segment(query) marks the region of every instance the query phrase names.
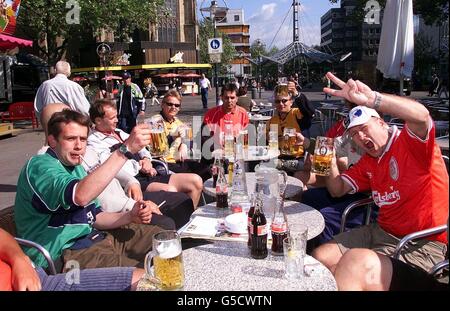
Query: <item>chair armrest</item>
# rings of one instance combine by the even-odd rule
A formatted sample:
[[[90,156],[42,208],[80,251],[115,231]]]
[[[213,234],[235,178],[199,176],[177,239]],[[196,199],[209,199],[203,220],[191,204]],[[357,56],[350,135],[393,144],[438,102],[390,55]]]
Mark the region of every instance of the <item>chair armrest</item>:
[[[32,247],[38,250],[45,258],[48,264],[48,268],[51,275],[53,275],[57,274],[55,266],[50,254],[44,247],[37,243],[24,239],[19,238],[15,238],[16,241],[21,245],[27,246],[28,247]]]
[[[434,276],[441,270],[449,267],[449,260],[447,259],[438,263],[434,266],[433,266],[429,272],[430,275]]]
[[[441,233],[447,230],[447,225],[442,225],[440,226],[435,227],[428,229],[427,229],[409,234],[402,238],[398,244],[397,245],[394,253],[393,258],[398,259],[399,259],[402,250],[408,242],[409,242],[416,239],[426,237],[437,234]]]
[[[156,159],[152,159],[151,161],[153,166],[156,166],[153,164],[157,164],[163,167],[166,173],[166,175],[169,175],[170,174],[169,169],[167,163],[161,160]]]
[[[367,210],[366,222],[366,226],[369,223],[370,219],[371,210],[373,201],[372,198],[366,198],[364,199],[358,200],[348,205],[343,212],[341,219],[340,233],[344,232],[345,228],[345,226],[348,214],[353,210],[358,207],[366,206]]]

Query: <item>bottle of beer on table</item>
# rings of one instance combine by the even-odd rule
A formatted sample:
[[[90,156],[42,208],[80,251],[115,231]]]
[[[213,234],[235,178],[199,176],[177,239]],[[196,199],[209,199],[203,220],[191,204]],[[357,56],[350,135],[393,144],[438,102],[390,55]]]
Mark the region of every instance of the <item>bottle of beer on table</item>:
[[[223,168],[220,168],[218,174],[218,178],[216,188],[216,197],[217,201],[216,204],[217,208],[227,208],[228,206],[228,185],[226,180],[225,177]]]
[[[254,213],[252,217],[251,226],[251,257],[255,259],[262,259],[266,258],[268,254],[267,243],[267,229],[266,227],[267,221],[262,209],[262,202],[261,193],[257,193],[256,195]]]
[[[255,204],[255,194],[251,195],[251,204],[250,208],[248,212],[247,223],[248,235],[248,239],[247,244],[250,249],[252,244],[252,242],[251,244],[252,238],[252,234],[251,236],[252,229],[251,231],[252,223],[252,218],[254,214]]]
[[[281,198],[277,201],[277,205],[274,210],[274,214],[272,219],[271,228],[272,244],[271,251],[273,255],[277,255],[279,256],[283,255],[283,241],[287,236],[287,220],[286,216],[284,212],[284,202]]]

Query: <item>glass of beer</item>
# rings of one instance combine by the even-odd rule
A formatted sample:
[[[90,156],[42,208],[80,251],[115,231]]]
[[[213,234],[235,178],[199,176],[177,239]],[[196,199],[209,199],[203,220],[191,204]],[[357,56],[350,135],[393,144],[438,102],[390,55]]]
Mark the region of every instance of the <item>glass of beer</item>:
[[[248,150],[249,141],[248,130],[241,130],[240,129],[239,134],[238,142],[242,144],[244,151]]]
[[[152,251],[147,254],[145,258],[145,269],[147,274],[156,278],[160,283],[160,290],[181,290],[184,286],[184,269],[182,257],[182,249],[180,237],[176,231],[168,230],[166,231],[161,231],[153,236]],[[153,258],[153,269],[151,269],[152,260]]]
[[[285,155],[293,155],[292,151],[292,147],[291,147],[296,140],[295,133],[296,133],[295,128],[290,128],[286,127],[283,131],[283,141],[281,153]]]
[[[331,171],[331,163],[334,153],[334,142],[333,138],[324,137],[320,136],[317,136],[316,141],[312,164],[311,171],[312,172],[318,175],[325,176],[329,176]]]
[[[149,119],[146,119],[146,123],[150,125],[150,136],[151,134],[150,149],[151,155],[155,157],[163,157],[168,155],[169,149],[168,140],[165,131],[164,122],[161,116],[156,115]]]

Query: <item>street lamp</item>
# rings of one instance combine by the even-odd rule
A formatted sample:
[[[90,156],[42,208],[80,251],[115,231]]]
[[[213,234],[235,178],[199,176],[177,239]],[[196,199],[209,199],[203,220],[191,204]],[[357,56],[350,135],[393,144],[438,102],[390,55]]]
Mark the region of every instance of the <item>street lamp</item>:
[[[240,59],[240,75],[242,79],[243,77],[243,66],[244,58],[245,54],[244,51],[240,51],[239,50],[238,55]]]
[[[256,45],[258,53],[257,62],[257,69],[259,72],[258,80],[259,80],[258,86],[259,90],[259,98],[261,98],[261,90],[262,72],[262,60],[261,51],[264,45],[260,39],[256,39]]]
[[[209,14],[209,19],[213,21],[214,33],[214,38],[218,37],[217,36],[217,33],[216,22],[220,22],[225,19],[228,8],[226,5],[225,1],[223,0],[225,6],[221,7],[217,5],[217,1],[211,1],[211,5],[208,7],[201,7],[200,9],[200,13],[201,11],[203,18],[203,12],[208,12]],[[217,64],[215,61],[214,66],[214,83],[216,91],[216,104],[217,106],[219,101],[218,78],[217,68]],[[203,0],[202,5],[204,2]]]

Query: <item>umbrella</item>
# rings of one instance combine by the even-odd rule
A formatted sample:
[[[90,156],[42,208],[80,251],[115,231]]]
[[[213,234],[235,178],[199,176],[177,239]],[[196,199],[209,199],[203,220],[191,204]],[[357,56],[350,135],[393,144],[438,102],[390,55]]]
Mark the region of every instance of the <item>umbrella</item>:
[[[85,77],[81,76],[76,76],[72,78],[72,81],[77,82],[85,81],[89,80]]]
[[[384,12],[381,35],[377,61],[377,67],[382,73],[385,78],[400,79],[400,95],[403,95],[403,78],[411,78],[414,65],[414,37],[413,14],[413,7],[412,0],[387,0]]]
[[[181,74],[180,77],[185,78],[200,78],[201,76],[201,75],[194,73],[189,73],[185,74]]]
[[[113,75],[111,76],[107,76],[102,78],[102,80],[120,80],[123,78],[119,76],[115,76]]]
[[[179,74],[175,73],[165,73],[163,74],[159,74],[155,75],[156,77],[165,78],[175,78],[180,76]]]

